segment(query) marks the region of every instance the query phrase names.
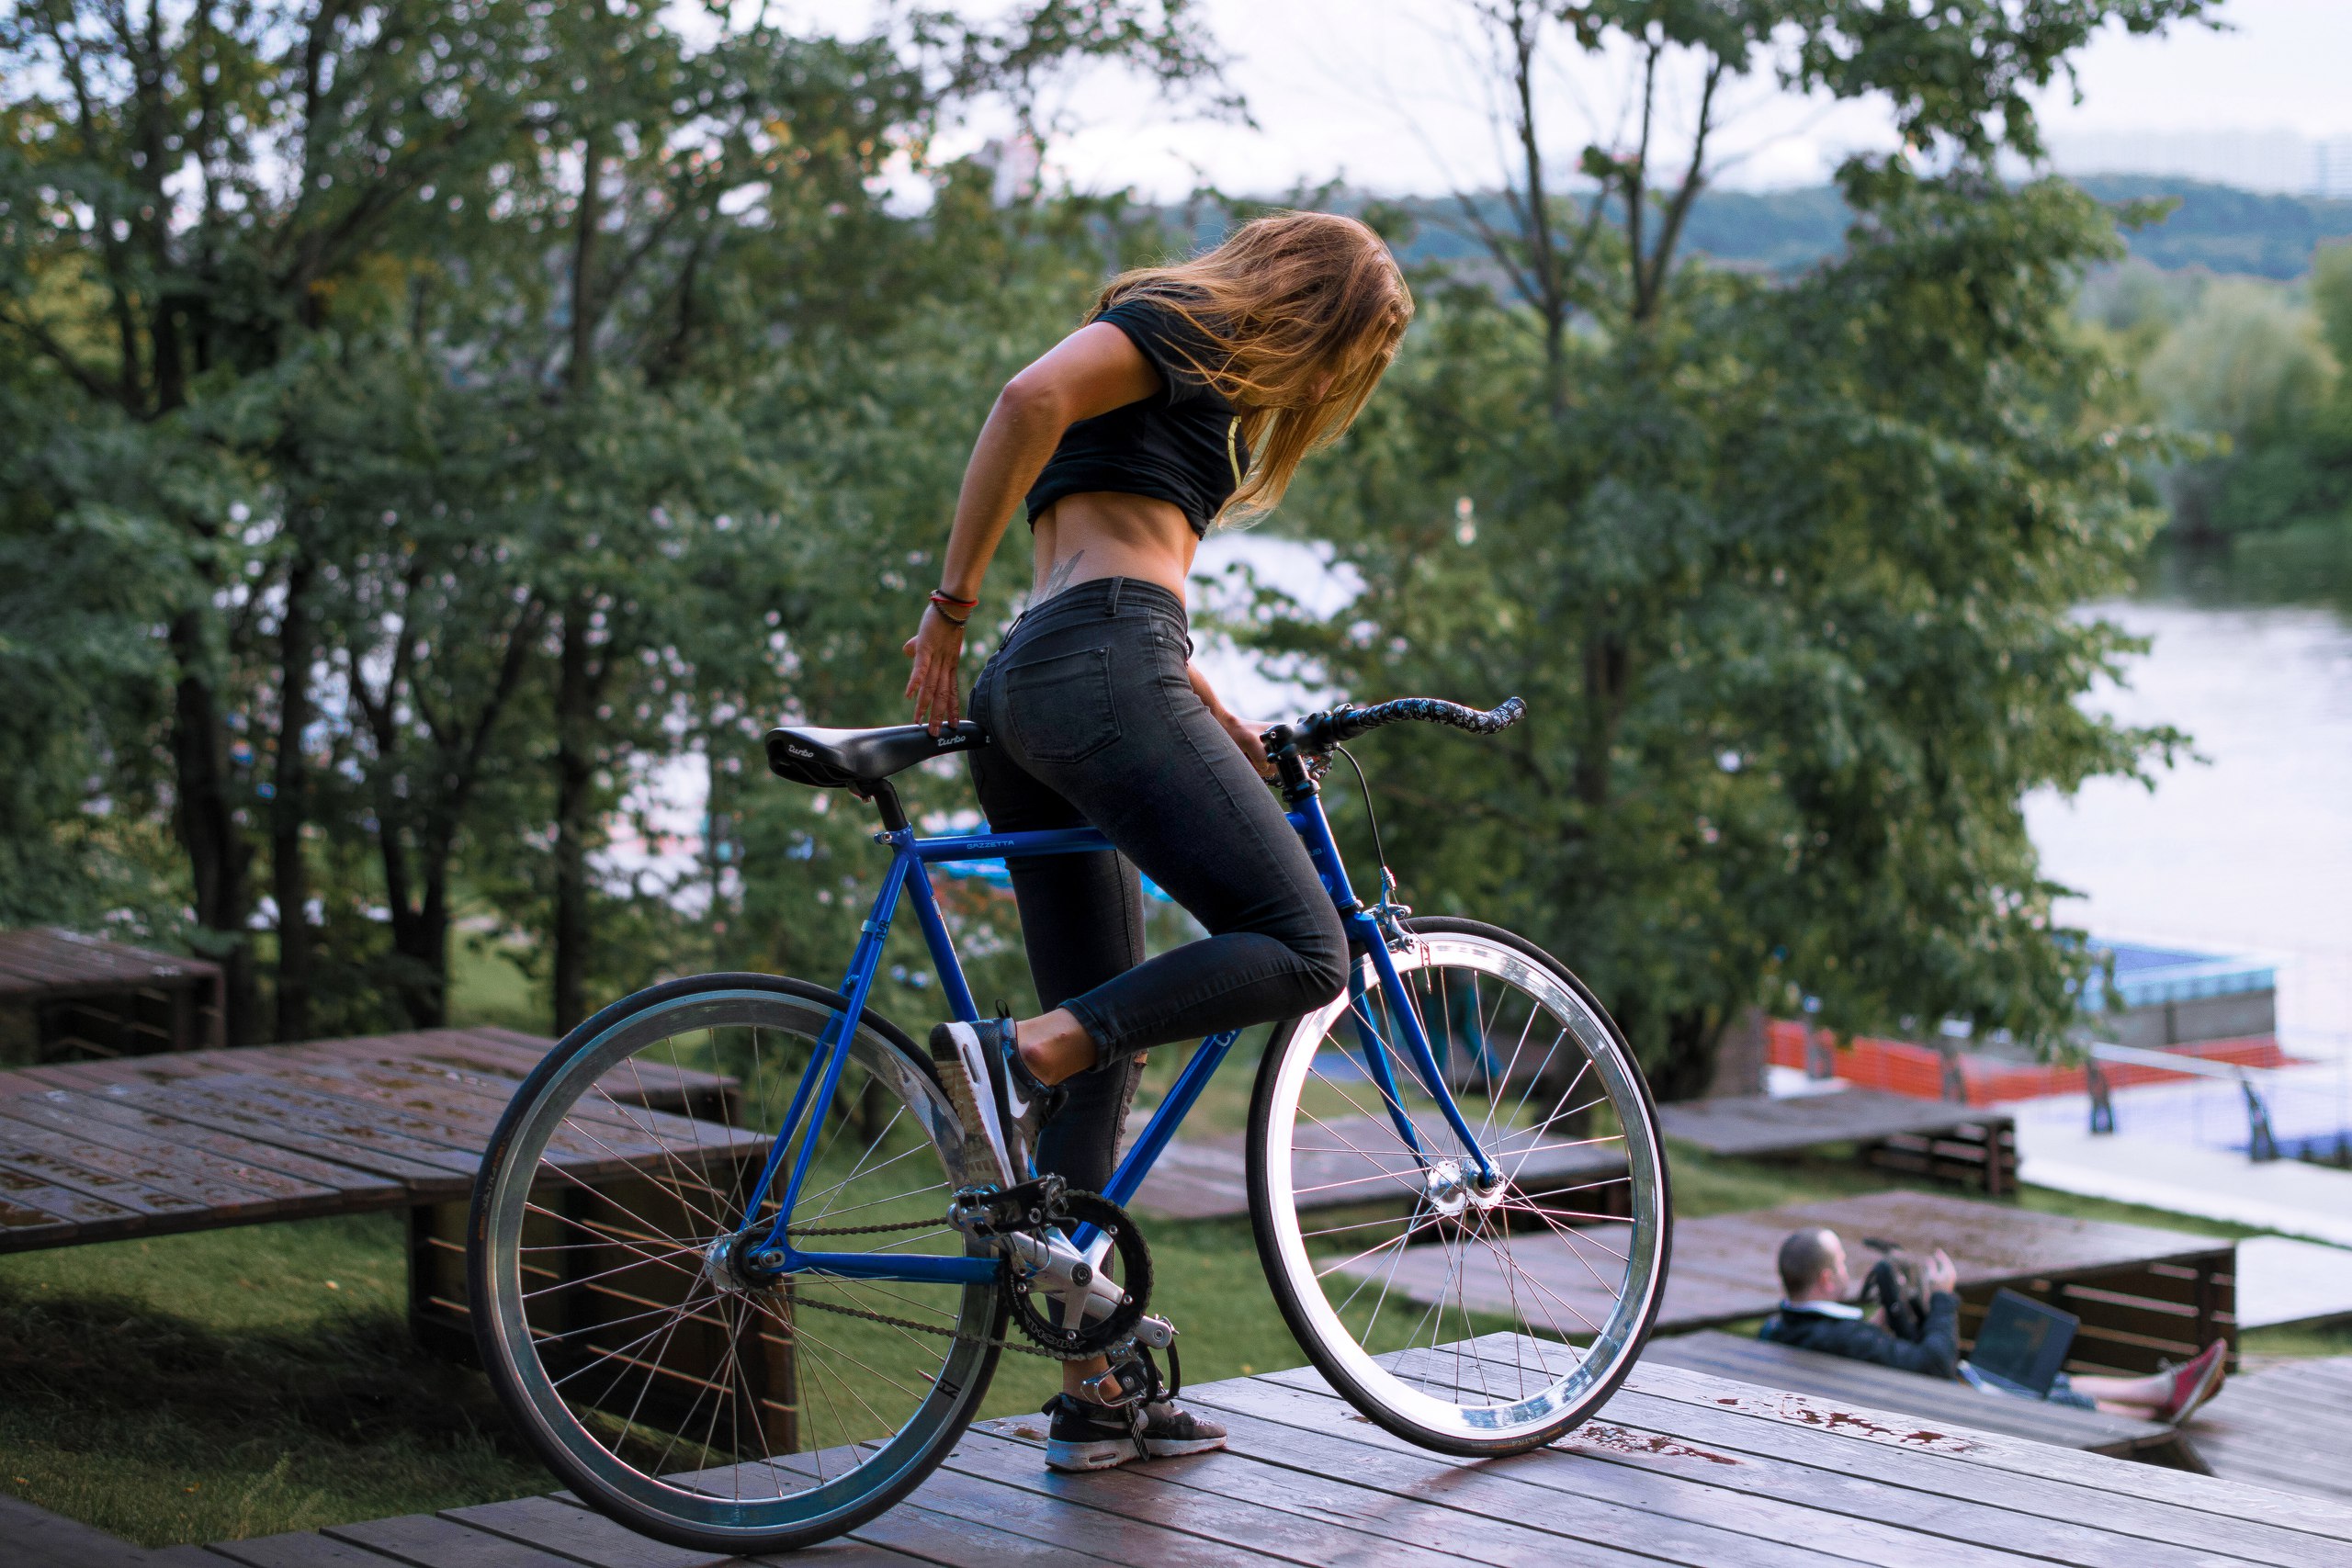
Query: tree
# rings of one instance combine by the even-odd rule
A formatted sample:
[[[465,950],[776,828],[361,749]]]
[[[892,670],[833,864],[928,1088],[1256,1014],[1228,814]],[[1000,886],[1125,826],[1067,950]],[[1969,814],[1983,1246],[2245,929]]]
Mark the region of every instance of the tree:
[[[89,581],[102,636],[28,615],[43,660],[76,659],[83,687],[117,693],[105,734],[66,724],[7,822],[10,850],[56,885],[78,851],[68,800],[169,812],[195,942],[225,961],[232,1041],[265,1033],[262,982],[274,979],[277,1033],[382,1021],[356,998],[374,987],[419,1025],[445,1017],[450,928],[462,898],[492,894],[548,952],[559,1022],[586,1010],[604,894],[592,861],[631,772],[694,742],[704,705],[685,648],[732,669],[771,635],[745,594],[783,603],[797,587],[770,570],[722,582],[707,563],[735,560],[735,518],[799,525],[775,510],[784,469],[745,456],[774,364],[818,375],[817,353],[893,329],[958,266],[924,218],[890,210],[891,178],[944,179],[928,151],[940,118],[993,96],[1031,124],[1035,92],[1058,70],[1115,61],[1173,90],[1213,82],[1215,64],[1183,0],[1032,0],[976,23],[938,10],[888,14],[877,31],[799,34],[715,6],[690,26],[653,5],[519,6],[317,0],[140,7],[87,0],[21,0],[0,16],[0,378],[68,400],[48,451],[9,471],[10,549],[28,561],[86,563],[104,537],[161,549],[154,572]],[[865,542],[832,537],[779,558],[831,575]],[[158,665],[130,601],[166,628]],[[135,696],[141,670],[171,694],[162,711]],[[105,441],[116,461],[103,475],[75,460]]]
[[[2125,498],[2126,436],[2100,417],[2110,369],[2079,345],[2068,315],[2077,269],[2117,253],[2110,218],[2064,186],[1997,179],[1996,155],[2041,152],[2025,96],[2107,21],[2146,31],[2204,7],[2159,4],[1972,4],[1921,10],[1856,4],[1485,6],[1515,154],[1506,224],[1461,204],[1508,282],[1510,303],[1448,283],[1347,453],[1301,491],[1299,511],[1339,539],[1369,587],[1331,626],[1277,619],[1265,638],[1317,654],[1351,693],[1529,697],[1531,720],[1488,747],[1397,735],[1382,791],[1421,902],[1513,918],[1592,978],[1672,1097],[1703,1091],[1722,1032],[1752,1004],[1814,998],[1833,1027],[1917,1025],[1952,1013],[2045,1041],[2064,1029],[2086,957],[2057,931],[2018,810],[2027,790],[2141,769],[2178,739],[2086,717],[2073,700],[2133,649],[2113,627],[2071,620],[2071,606],[2114,582],[2153,524]],[[1846,254],[1784,286],[1680,259],[1681,222],[1703,184],[1721,89],[1763,60],[1790,85],[1889,102],[1910,151],[1849,162],[1839,183],[1857,218]],[[1586,150],[1581,190],[1555,188],[1543,158],[1544,51],[1558,40],[1631,60],[1632,146]],[[1662,83],[1670,72],[1695,85],[1696,117],[1662,175]]]

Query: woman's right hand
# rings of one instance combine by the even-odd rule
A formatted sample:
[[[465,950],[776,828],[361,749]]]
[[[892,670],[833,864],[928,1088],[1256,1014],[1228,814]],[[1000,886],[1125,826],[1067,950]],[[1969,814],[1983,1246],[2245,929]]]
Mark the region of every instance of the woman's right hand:
[[[933,735],[959,718],[958,669],[965,630],[947,618],[934,604],[927,607],[914,635],[902,647],[914,664],[904,694],[915,703],[915,722],[926,724]]]

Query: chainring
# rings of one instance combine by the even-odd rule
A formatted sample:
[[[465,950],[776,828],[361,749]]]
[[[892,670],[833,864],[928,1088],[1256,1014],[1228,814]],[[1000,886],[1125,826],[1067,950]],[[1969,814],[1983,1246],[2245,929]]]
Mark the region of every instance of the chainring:
[[[1062,1205],[1071,1225],[1089,1224],[1111,1238],[1119,1270],[1116,1279],[1126,1298],[1118,1308],[1091,1324],[1075,1325],[1057,1324],[1039,1303],[1041,1293],[1032,1281],[1019,1278],[1010,1258],[1005,1261],[1005,1281],[1012,1319],[1021,1331],[1056,1359],[1079,1359],[1101,1354],[1126,1341],[1148,1310],[1153,1280],[1150,1253],[1137,1224],[1116,1204],[1094,1193],[1074,1190],[1066,1193]]]

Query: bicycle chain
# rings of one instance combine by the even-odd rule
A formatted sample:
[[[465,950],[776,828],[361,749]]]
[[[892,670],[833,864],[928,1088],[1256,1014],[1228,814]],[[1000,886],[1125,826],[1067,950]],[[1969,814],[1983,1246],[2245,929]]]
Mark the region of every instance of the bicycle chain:
[[[904,1329],[941,1335],[956,1341],[1013,1350],[1058,1362],[1088,1359],[1099,1352],[1087,1350],[1071,1353],[1009,1338],[966,1334],[930,1324],[838,1303],[813,1300],[796,1293],[792,1299],[795,1309],[804,1306]],[[875,1225],[790,1228],[786,1233],[788,1237],[815,1236],[837,1236],[944,1228],[941,1221],[926,1220]]]

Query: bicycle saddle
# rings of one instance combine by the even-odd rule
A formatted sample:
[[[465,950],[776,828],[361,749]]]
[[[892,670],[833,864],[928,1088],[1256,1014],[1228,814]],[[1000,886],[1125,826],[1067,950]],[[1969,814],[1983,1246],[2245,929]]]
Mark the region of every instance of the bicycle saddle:
[[[795,727],[772,728],[763,739],[770,770],[781,778],[820,788],[848,787],[864,794],[879,782],[933,756],[972,749],[988,743],[988,733],[978,722],[967,719],[942,728],[935,736],[921,724],[862,729],[843,729]]]

